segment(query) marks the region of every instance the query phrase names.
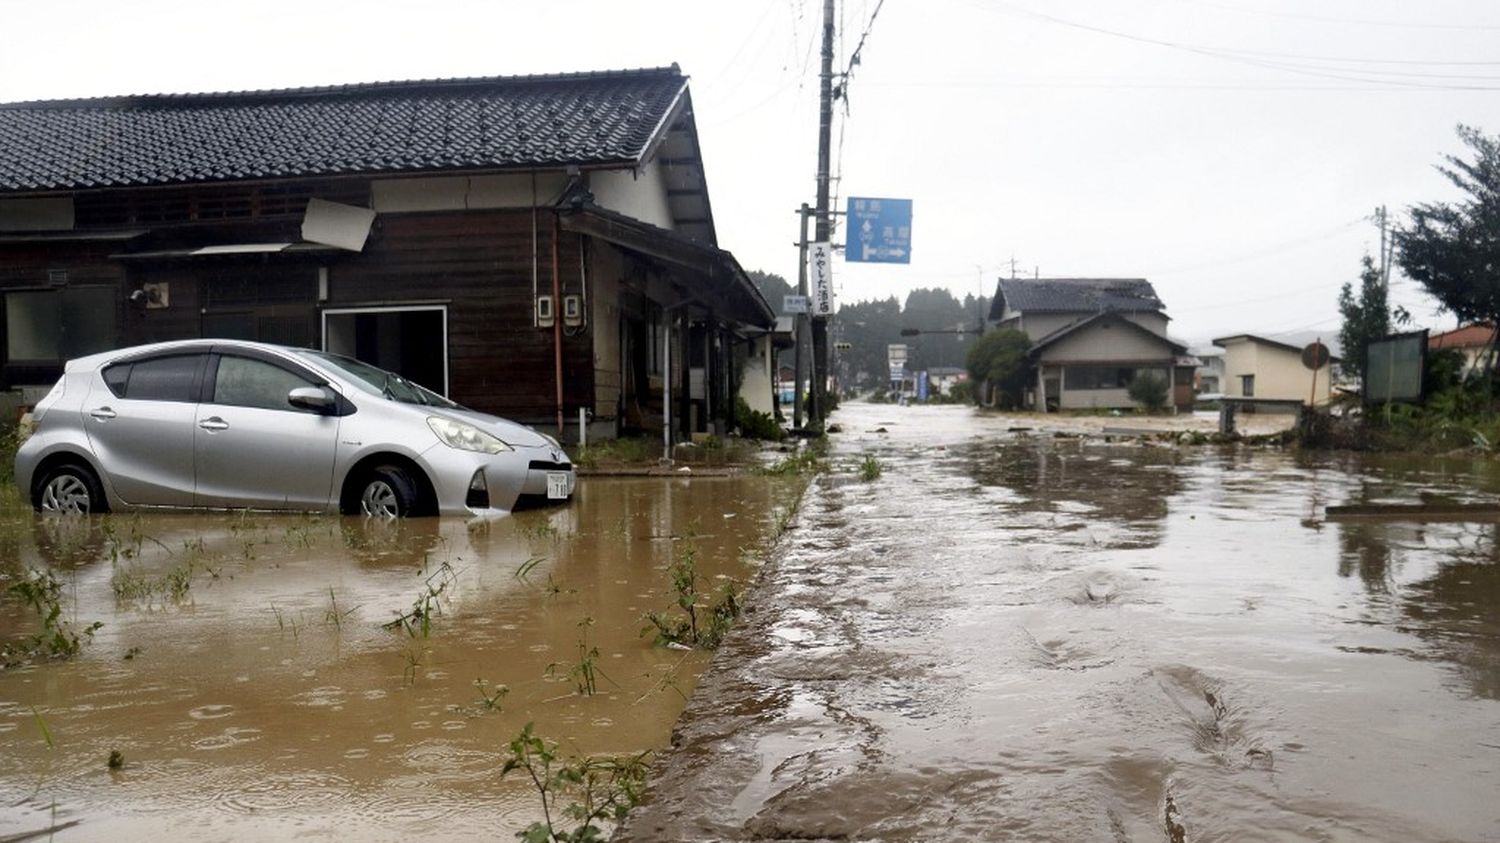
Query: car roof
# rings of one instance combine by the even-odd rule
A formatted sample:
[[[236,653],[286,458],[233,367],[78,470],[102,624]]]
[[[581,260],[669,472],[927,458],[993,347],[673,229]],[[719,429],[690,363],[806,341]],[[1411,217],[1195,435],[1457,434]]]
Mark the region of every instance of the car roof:
[[[114,349],[70,360],[66,368],[70,371],[89,371],[119,360],[138,358],[179,351],[186,352],[207,352],[216,349],[234,349],[271,354],[282,357],[288,357],[303,349],[245,340],[214,338],[166,341]]]

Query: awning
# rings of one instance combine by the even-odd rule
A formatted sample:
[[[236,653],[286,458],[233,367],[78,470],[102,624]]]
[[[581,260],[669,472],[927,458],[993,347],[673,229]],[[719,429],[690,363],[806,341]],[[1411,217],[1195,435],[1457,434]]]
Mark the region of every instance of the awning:
[[[742,325],[766,329],[773,328],[776,320],[775,313],[731,253],[587,202],[568,204],[558,209],[561,228],[592,236],[646,256],[670,263],[687,271],[696,286],[689,290],[691,296],[711,311]]]
[[[102,242],[127,241],[148,233],[145,229],[131,229],[129,230],[85,230],[22,232],[0,234],[0,244],[11,243],[75,242],[85,242],[98,241]]]
[[[277,243],[232,243],[173,249],[111,254],[109,259],[127,261],[175,259],[199,257],[234,256],[265,254],[294,254],[347,253],[345,249],[314,243],[296,243],[281,242]]]

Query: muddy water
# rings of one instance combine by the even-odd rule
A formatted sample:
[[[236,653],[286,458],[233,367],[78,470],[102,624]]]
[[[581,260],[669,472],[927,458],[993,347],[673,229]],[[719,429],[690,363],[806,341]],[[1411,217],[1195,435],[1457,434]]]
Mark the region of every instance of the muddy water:
[[[705,578],[748,577],[786,489],[764,477],[718,479],[587,479],[572,505],[486,522],[428,518],[395,524],[354,519],[220,515],[115,516],[83,521],[11,516],[0,567],[10,583],[26,569],[48,568],[64,583],[64,616],[79,625],[105,623],[77,659],[0,672],[0,837],[79,820],[56,840],[503,839],[538,818],[536,799],[517,777],[499,779],[504,744],[529,721],[568,751],[624,753],[663,746],[706,658],[661,648],[640,635],[643,613],[668,608],[665,567],[690,542]],[[598,695],[580,696],[567,676],[584,632],[599,652]],[[35,614],[7,595],[0,604],[0,634],[9,641],[36,629]],[[381,628],[431,591],[434,611],[427,634]],[[475,680],[510,689],[497,711],[485,707]],[[121,752],[126,765],[116,772],[106,766],[112,750]]]
[[[633,840],[762,839],[1156,841],[1299,840],[1479,841],[1500,839],[1500,535],[1495,524],[1329,523],[1323,507],[1350,502],[1414,502],[1430,496],[1492,501],[1500,490],[1495,464],[1164,447],[1007,432],[1005,423],[956,408],[898,408],[855,404],[840,410],[834,474],[816,482],[759,599],[761,606],[723,650],[680,723],[680,748],[663,764],[654,801],[633,814],[625,838]],[[864,455],[876,455],[885,470],[877,481],[860,483],[855,466]]]

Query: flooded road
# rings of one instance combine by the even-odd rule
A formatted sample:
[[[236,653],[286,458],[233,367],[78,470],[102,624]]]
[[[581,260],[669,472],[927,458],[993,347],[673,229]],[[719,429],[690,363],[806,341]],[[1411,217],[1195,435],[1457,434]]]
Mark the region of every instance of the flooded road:
[[[722,648],[680,723],[651,800],[632,815],[622,837],[629,840],[731,840],[1500,841],[1500,532],[1494,523],[1325,522],[1327,504],[1495,499],[1500,481],[1495,463],[1135,444],[1007,431],[1007,421],[952,407],[916,408],[853,404],[838,411],[832,473],[816,480],[746,619]],[[859,463],[872,455],[884,471],[862,482]]]
[[[499,777],[506,744],[527,722],[570,753],[631,753],[662,747],[708,655],[663,648],[641,634],[644,613],[670,607],[666,567],[691,546],[706,584],[751,577],[793,480],[748,477],[682,479],[586,479],[571,506],[483,522],[424,518],[401,523],[295,516],[165,515],[46,519],[12,511],[0,535],[0,586],[8,587],[43,569],[56,577],[64,625],[84,642],[76,658],[0,671],[0,838],[75,822],[52,840],[504,840],[539,817],[537,798],[520,776]],[[40,615],[0,587],[0,642],[15,642],[40,629]],[[581,695],[569,673],[596,647],[597,695]],[[80,631],[102,621],[91,642]]]

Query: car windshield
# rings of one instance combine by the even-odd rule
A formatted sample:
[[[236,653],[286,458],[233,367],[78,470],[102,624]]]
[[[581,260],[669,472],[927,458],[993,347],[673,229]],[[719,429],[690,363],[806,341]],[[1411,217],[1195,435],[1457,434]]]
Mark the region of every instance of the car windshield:
[[[357,386],[391,400],[403,403],[434,406],[453,409],[463,409],[460,405],[399,375],[345,356],[313,351],[298,350],[297,354],[306,358],[311,362],[325,366],[345,376]]]

